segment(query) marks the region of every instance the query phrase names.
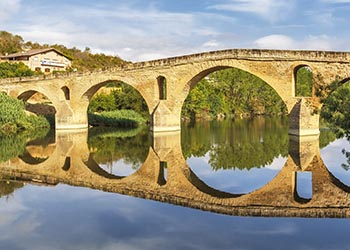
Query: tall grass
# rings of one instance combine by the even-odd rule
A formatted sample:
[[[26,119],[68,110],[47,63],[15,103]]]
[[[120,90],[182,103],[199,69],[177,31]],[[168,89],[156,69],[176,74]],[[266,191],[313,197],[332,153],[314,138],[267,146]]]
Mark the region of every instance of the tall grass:
[[[35,131],[39,128],[49,128],[50,126],[48,122],[45,118],[41,116],[31,115],[27,115],[25,112],[25,107],[24,103],[20,100],[15,99],[9,96],[4,93],[0,93],[0,135],[5,135],[12,134],[16,133],[20,131],[29,130]]]
[[[146,119],[145,119],[138,113],[132,110],[116,110],[114,111],[105,111],[98,113],[89,113],[88,116],[89,121],[89,125],[94,126],[120,127],[129,128],[135,128],[142,125],[146,123]]]

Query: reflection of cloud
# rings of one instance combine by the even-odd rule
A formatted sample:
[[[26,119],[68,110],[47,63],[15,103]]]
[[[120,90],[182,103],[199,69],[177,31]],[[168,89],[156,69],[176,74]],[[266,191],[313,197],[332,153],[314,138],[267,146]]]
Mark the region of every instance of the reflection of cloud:
[[[260,166],[249,169],[223,169],[213,170],[209,163],[210,157],[209,152],[203,157],[192,157],[187,160],[188,165],[197,176],[199,178],[206,184],[211,187],[218,190],[237,194],[240,193],[249,193],[262,187],[274,178],[279,171],[284,165],[287,159],[287,158],[281,156],[274,158],[271,164],[263,167]]]
[[[14,198],[8,201],[4,200],[5,199],[0,200],[0,240],[6,240],[10,239],[14,236],[21,238],[22,237],[26,237],[34,232],[40,225],[40,223],[35,212],[31,210],[23,204],[24,202],[20,195],[16,195]]]
[[[170,250],[181,249],[233,249],[264,249],[308,249],[309,245],[317,249],[330,249],[331,244],[337,243],[337,249],[345,249],[348,242],[344,239],[344,234],[338,232],[346,232],[349,223],[338,220],[314,220],[290,218],[260,218],[225,216],[177,206],[83,188],[79,188],[61,185],[52,188],[42,187],[33,187],[29,185],[17,192],[15,197],[8,204],[3,200],[0,204],[0,214],[8,215],[15,210],[15,219],[5,224],[1,224],[0,234],[6,238],[0,237],[0,244],[2,249],[10,250],[19,249],[71,249],[110,250],[114,249],[133,250],[138,249],[151,250],[166,249]],[[322,241],[314,241],[316,236],[322,237]],[[288,239],[292,239],[292,244],[285,244]]]

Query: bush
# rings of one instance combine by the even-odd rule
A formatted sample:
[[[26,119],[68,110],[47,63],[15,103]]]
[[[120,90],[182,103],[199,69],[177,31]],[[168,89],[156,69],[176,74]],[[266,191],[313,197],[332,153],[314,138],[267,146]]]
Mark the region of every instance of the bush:
[[[50,127],[48,122],[43,116],[27,115],[25,112],[25,106],[23,102],[19,100],[12,98],[4,93],[0,93],[0,134],[10,134],[15,133],[22,130],[34,130],[38,128],[46,128]]]
[[[89,113],[88,116],[89,121],[89,125],[94,126],[98,126],[119,127],[129,127],[134,128],[146,123],[146,121],[141,115],[136,112],[132,110],[116,110],[114,111],[106,111],[99,113]]]

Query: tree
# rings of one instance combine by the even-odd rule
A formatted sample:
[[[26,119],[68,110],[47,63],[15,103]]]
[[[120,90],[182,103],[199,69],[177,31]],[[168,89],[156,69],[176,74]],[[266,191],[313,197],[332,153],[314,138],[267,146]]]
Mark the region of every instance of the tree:
[[[350,80],[348,82],[340,86],[333,91],[328,97],[323,100],[323,107],[321,111],[321,117],[327,122],[329,126],[335,130],[338,137],[347,136],[348,139],[350,139]],[[338,83],[334,86],[339,85]]]
[[[0,55],[4,55],[14,53],[21,51],[23,43],[23,39],[22,37],[17,35],[13,35],[10,33],[6,31],[0,31]]]
[[[21,62],[17,63],[3,62],[1,63],[0,64],[0,78],[20,77],[28,76],[32,76],[37,73],[28,68],[24,63]]]
[[[303,96],[308,97],[312,96],[312,88],[313,76],[311,68],[307,66],[302,66],[297,70],[295,75],[296,81],[296,96]]]
[[[259,78],[249,73],[239,69],[233,68],[231,69],[221,70],[210,74],[207,78],[203,79],[193,88],[185,101],[182,111],[182,116],[188,116],[193,118],[204,113],[214,117],[221,113],[224,113],[229,116],[247,116],[251,117],[257,115],[286,115],[287,111],[284,103],[275,91],[266,83]]]

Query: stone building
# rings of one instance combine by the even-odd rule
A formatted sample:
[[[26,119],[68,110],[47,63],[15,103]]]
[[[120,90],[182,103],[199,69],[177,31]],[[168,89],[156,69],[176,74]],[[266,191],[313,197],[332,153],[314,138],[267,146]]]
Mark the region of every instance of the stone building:
[[[36,71],[41,71],[46,73],[50,73],[54,71],[63,71],[67,69],[67,68],[71,66],[71,60],[61,52],[53,48],[46,48],[44,49],[34,49],[20,52],[3,56],[1,58],[2,61],[21,62],[28,66],[31,70]]]

